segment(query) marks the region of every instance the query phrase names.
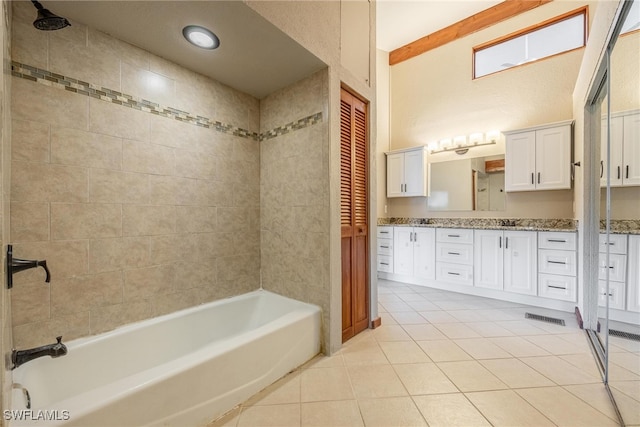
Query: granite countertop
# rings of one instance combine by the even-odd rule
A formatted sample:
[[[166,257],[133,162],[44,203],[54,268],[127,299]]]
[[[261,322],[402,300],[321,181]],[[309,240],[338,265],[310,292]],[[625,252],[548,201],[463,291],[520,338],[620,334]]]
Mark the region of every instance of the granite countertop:
[[[571,219],[524,219],[488,218],[378,218],[378,225],[405,226],[437,228],[465,228],[495,230],[540,231],[571,232],[576,232],[578,227],[578,221]],[[640,234],[640,220],[615,220],[611,222],[611,234]],[[601,232],[604,232],[604,220],[601,223]]]

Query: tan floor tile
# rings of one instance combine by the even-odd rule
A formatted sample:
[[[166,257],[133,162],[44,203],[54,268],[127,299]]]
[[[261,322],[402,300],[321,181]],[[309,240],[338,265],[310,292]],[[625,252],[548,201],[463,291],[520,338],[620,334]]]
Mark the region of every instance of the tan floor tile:
[[[476,360],[485,359],[511,358],[512,355],[491,342],[486,338],[476,338],[474,339],[460,339],[454,340],[455,343]]]
[[[379,315],[381,319],[381,325],[396,325],[398,324],[394,317],[389,313],[385,312],[379,312]]]
[[[353,343],[349,342],[342,348],[341,352],[345,365],[372,365],[387,364],[389,363],[378,343],[371,335],[371,338]]]
[[[533,427],[554,426],[552,422],[512,390],[467,393],[466,396],[493,426],[498,427],[524,427],[529,426]]]
[[[434,324],[443,323],[455,323],[459,321],[447,312],[442,310],[437,311],[431,311],[419,312],[420,315],[427,319],[430,323]]]
[[[410,395],[419,395],[430,394],[449,393],[458,392],[457,388],[434,363],[421,363],[417,364],[402,364],[393,366],[400,379],[405,386]]]
[[[589,353],[590,351],[588,347],[584,345],[577,345],[567,341],[556,335],[539,335],[537,336],[529,336],[523,337],[526,339],[541,348],[542,348],[552,354],[559,355]]]
[[[640,381],[640,371],[638,370],[631,371],[619,366],[614,363],[609,363],[609,381]]]
[[[636,400],[640,401],[640,381],[637,381],[613,381],[609,382],[611,388],[614,388],[631,397],[636,399]]]
[[[610,418],[615,420],[617,416],[609,395],[603,383],[595,384],[571,385],[562,387],[585,402]]]
[[[378,328],[374,330],[374,336],[377,341],[409,341],[412,339],[400,325],[383,325]]]
[[[441,340],[447,338],[443,333],[432,324],[420,324],[416,325],[404,325],[403,327],[413,340],[417,341],[428,340]]]
[[[300,427],[300,404],[288,404],[286,405],[254,406],[243,408],[237,424],[238,427]]]
[[[426,396],[416,396],[413,398],[416,405],[425,418],[430,427],[467,427],[472,426],[477,427],[486,426],[490,426],[489,422],[483,416],[469,401],[462,393],[456,393],[454,394],[442,394]]]
[[[609,341],[610,347],[614,346],[627,351],[638,353],[640,353],[640,341],[637,341],[618,337],[610,336]]]
[[[301,387],[301,401],[305,402],[335,400],[347,400],[354,399],[346,368],[342,367],[336,367],[332,368],[321,368],[304,370],[300,375]]]
[[[462,323],[442,323],[435,326],[450,339],[476,338],[480,338],[480,335],[464,324]]]
[[[301,407],[301,426],[306,427],[356,427],[364,425],[357,402],[354,400],[338,401],[302,403]]]
[[[237,424],[240,415],[241,409],[240,405],[222,416],[208,424],[206,427],[235,427]]]
[[[472,360],[472,357],[469,355],[451,340],[436,340],[432,341],[419,341],[418,345],[422,348],[432,361],[437,362]]]
[[[424,301],[411,301],[406,303],[410,306],[417,312],[432,310],[439,310],[439,308],[434,304],[426,300],[422,300]]]
[[[487,320],[485,316],[477,310],[453,310],[448,312],[460,322],[468,323],[477,322],[483,322]]]
[[[401,301],[397,302],[381,302],[380,304],[384,307],[387,312],[401,312],[403,311],[410,312],[414,310],[405,302]]]
[[[541,357],[528,357],[519,359],[552,381],[559,385],[567,385],[580,384],[597,383],[601,382],[600,376],[594,376],[579,369],[568,362],[556,356],[545,356]]]
[[[497,377],[511,388],[538,387],[555,385],[554,383],[521,361],[515,358],[507,359],[483,360],[479,362]]]
[[[424,296],[414,292],[410,292],[412,293],[404,293],[398,294],[398,295],[402,301],[408,302],[423,301],[427,301],[425,297]]]
[[[249,399],[243,406],[264,405],[268,405],[294,403],[300,403],[300,374],[298,371],[288,375],[269,386]]]
[[[614,353],[611,353],[609,357],[609,361],[617,365],[633,372],[640,372],[640,354],[636,353],[626,352],[618,352]]]
[[[431,361],[421,348],[413,341],[388,341],[384,342],[380,342],[379,344],[382,350],[391,364],[414,363],[429,362]]]
[[[596,361],[593,354],[587,353],[582,354],[575,354],[559,355],[558,357],[568,362],[582,371],[591,375],[598,378],[601,374]]]
[[[526,340],[521,337],[516,336],[512,337],[508,337],[490,338],[490,341],[497,345],[516,357],[522,357],[545,356],[550,354],[547,351]]]
[[[390,313],[393,318],[395,319],[398,324],[403,325],[426,324],[427,320],[416,312],[412,311],[413,312],[400,312]]]
[[[344,366],[344,361],[342,355],[343,354],[339,352],[331,356],[318,355],[303,365],[300,369],[318,368],[335,367]]]
[[[465,324],[483,337],[502,337],[513,336],[513,333],[502,327],[493,322],[471,322]]]
[[[479,310],[479,311],[487,320],[496,322],[499,321],[507,321],[518,320],[522,318],[522,316],[519,312],[515,313],[511,310],[501,309],[493,308],[495,309]]]
[[[437,363],[438,366],[453,383],[463,392],[504,389],[509,388],[494,375],[477,361],[462,361],[458,362],[443,362]]]
[[[596,426],[600,427],[609,426],[618,426],[617,422],[606,416],[572,394],[560,387],[546,387],[540,388],[519,389],[515,391],[529,403],[543,413],[558,426]]]
[[[544,330],[533,325],[532,321],[520,320],[516,320],[514,321],[497,321],[496,323],[501,326],[518,336],[523,336],[544,335],[549,333]]]
[[[360,399],[399,396],[406,396],[407,392],[401,381],[391,365],[383,365],[379,366],[352,366],[348,367],[348,371],[351,382],[356,398]]]
[[[370,399],[360,400],[359,405],[366,427],[400,427],[427,426],[426,422],[410,397],[394,397],[396,398],[376,399]]]
[[[637,400],[640,399],[640,395],[636,394],[633,398],[625,394],[614,388],[611,388],[612,394],[614,398],[623,419],[625,425],[635,425],[640,424],[640,402]]]

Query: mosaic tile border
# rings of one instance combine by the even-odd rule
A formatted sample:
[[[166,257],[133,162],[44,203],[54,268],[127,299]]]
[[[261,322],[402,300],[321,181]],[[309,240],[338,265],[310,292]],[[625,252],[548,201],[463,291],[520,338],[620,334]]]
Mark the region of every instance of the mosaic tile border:
[[[185,111],[173,108],[117,91],[102,87],[80,80],[14,61],[11,61],[11,76],[66,90],[75,93],[126,107],[210,129],[227,134],[259,141],[270,139],[276,137],[317,124],[323,120],[323,113],[319,112],[260,134],[241,128],[205,117],[191,114]]]

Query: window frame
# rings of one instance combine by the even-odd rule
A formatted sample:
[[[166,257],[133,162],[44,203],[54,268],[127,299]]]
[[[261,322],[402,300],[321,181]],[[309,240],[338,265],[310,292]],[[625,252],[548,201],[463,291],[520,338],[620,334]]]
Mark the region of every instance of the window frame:
[[[536,24],[487,42],[483,43],[472,48],[472,80],[490,76],[498,73],[527,65],[551,58],[580,49],[585,47],[588,39],[589,25],[589,7],[586,5]],[[583,41],[582,46],[560,52],[500,70],[495,71],[481,76],[476,76],[476,53],[506,42],[527,34],[529,34],[539,30],[580,15],[583,15]]]

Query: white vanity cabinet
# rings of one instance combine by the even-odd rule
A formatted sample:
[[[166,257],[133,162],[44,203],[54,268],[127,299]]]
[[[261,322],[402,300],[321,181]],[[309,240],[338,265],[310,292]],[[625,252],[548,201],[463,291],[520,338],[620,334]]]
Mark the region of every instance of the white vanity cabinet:
[[[377,226],[377,271],[380,271],[389,273],[393,273],[393,261],[394,245],[393,226]]]
[[[640,235],[629,235],[628,240],[628,267],[629,265],[627,280],[627,310],[629,311],[640,312]]]
[[[576,233],[572,232],[538,232],[538,296],[573,302],[577,300],[577,272]]]
[[[473,229],[466,229],[437,228],[436,231],[436,280],[473,286]]]
[[[394,231],[394,263],[393,272],[397,274],[411,276],[423,279],[435,279],[435,257],[434,253],[435,241],[435,230],[432,228],[418,227],[393,227]]]
[[[428,194],[427,175],[428,177],[427,153],[427,147],[419,147],[402,150],[398,150],[386,153],[387,167],[387,197],[426,197]]]
[[[536,262],[537,254],[536,232],[523,231],[475,230],[474,235],[474,285],[478,287],[487,288],[529,295],[537,295],[536,276],[537,266]]]
[[[621,310],[625,310],[625,297],[627,249],[627,236],[623,234],[610,234],[608,240],[606,234],[599,234],[599,277],[598,302],[600,306],[606,306],[607,295],[609,296],[609,307]],[[609,292],[607,293],[607,271],[609,280]],[[609,249],[609,262],[607,266],[607,246]]]
[[[611,186],[636,186],[640,185],[640,111],[615,113],[611,114],[610,129],[610,180]],[[605,143],[607,136],[607,123],[604,119],[601,126],[602,132],[600,175],[602,188],[607,185],[607,178],[606,174],[607,166],[607,144]]]
[[[571,173],[572,121],[566,121],[557,123],[504,133],[506,137],[505,144],[505,191],[509,192],[543,190],[571,189]]]

